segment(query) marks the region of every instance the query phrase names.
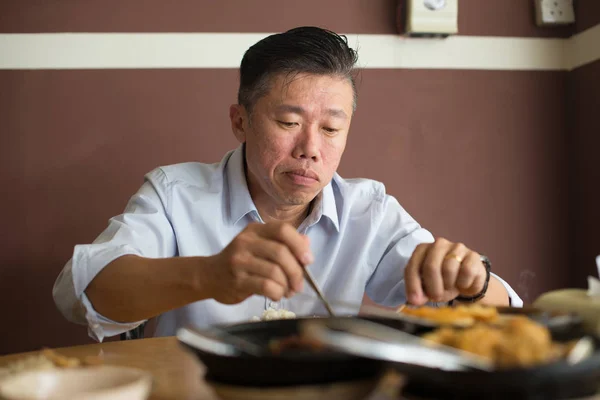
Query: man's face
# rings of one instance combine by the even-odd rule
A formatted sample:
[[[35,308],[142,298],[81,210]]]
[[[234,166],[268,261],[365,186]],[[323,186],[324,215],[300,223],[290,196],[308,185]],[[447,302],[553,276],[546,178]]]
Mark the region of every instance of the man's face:
[[[278,206],[308,205],[329,182],[337,169],[345,147],[353,110],[353,91],[350,81],[341,77],[304,74],[297,74],[291,81],[282,76],[276,77],[271,83],[270,91],[254,104],[251,117],[247,115],[241,106],[232,106],[231,112],[232,122],[236,136],[241,142],[246,142],[246,152],[247,172],[251,195],[256,200],[267,200]]]

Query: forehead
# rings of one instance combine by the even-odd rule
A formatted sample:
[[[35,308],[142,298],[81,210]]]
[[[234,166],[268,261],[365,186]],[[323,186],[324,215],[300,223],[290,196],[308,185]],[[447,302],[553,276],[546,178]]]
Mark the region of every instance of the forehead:
[[[351,111],[354,99],[354,92],[351,82],[345,77],[334,75],[320,75],[301,73],[294,74],[279,74],[272,78],[265,99],[270,106],[276,106],[286,103],[293,103],[294,105],[313,106],[318,104],[325,105],[335,105]]]

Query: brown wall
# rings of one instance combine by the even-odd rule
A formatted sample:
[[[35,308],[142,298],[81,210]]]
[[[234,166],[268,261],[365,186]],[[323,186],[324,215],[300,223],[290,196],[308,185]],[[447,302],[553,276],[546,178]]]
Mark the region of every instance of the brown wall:
[[[393,34],[397,32],[396,15],[397,6],[404,4],[402,0],[307,0],[295,2],[275,0],[222,0],[218,1],[179,0],[176,7],[169,7],[167,11],[163,0],[91,0],[85,1],[3,0],[0,4],[0,32],[14,33],[31,32],[272,32],[285,30],[298,25],[315,25],[346,33],[366,33]],[[567,37],[573,32],[571,27],[538,28],[533,23],[533,0],[506,0],[498,1],[460,0],[459,27],[461,35]],[[276,18],[264,18],[267,13]]]
[[[596,0],[577,0],[575,9],[576,15],[576,21],[574,29],[576,33],[581,32],[590,28],[600,23],[600,1]]]
[[[84,328],[66,323],[55,309],[51,296],[52,283],[71,253],[74,245],[91,241],[105,227],[108,218],[120,212],[131,194],[140,186],[143,174],[158,165],[191,160],[211,162],[236,145],[228,127],[227,106],[236,99],[237,71],[228,69],[168,70],[0,71],[0,180],[4,182],[2,238],[0,246],[0,294],[4,328],[0,336],[0,354],[46,347],[88,342]],[[436,234],[463,241],[491,257],[497,270],[529,301],[543,291],[563,286],[569,276],[567,247],[563,245],[568,238],[567,194],[562,184],[567,181],[566,126],[564,100],[567,95],[567,72],[527,72],[420,70],[365,70],[362,75],[358,110],[340,172],[347,177],[363,176],[385,181],[389,191],[425,226]],[[263,0],[264,8],[248,6],[248,1],[182,1],[165,13],[164,2],[135,0],[123,1],[10,1],[0,2],[0,32],[111,31],[273,31],[306,24],[324,25],[343,32],[394,33],[396,5],[394,1],[352,0],[306,1],[296,9],[282,8],[283,1]],[[461,34],[529,36],[565,36],[565,29],[536,29],[530,7],[521,0],[494,2],[461,0]],[[277,18],[264,18],[264,10]],[[229,10],[241,10],[238,18]],[[511,23],[498,23],[498,16]]]
[[[570,101],[569,118],[570,167],[571,217],[571,265],[577,272],[573,276],[573,286],[587,287],[586,277],[591,274],[597,276],[595,257],[600,255],[600,122],[598,118],[598,110],[600,110],[600,60],[571,71],[569,78],[569,97]]]
[[[572,276],[572,285],[582,287],[587,287],[586,277],[589,275],[598,276],[594,258],[600,254],[600,121],[597,114],[600,109],[600,60],[575,69],[569,75],[569,87],[568,105],[569,127],[568,136],[569,140],[570,180],[569,189],[570,195],[570,228],[572,233],[570,237],[570,265],[575,272]],[[600,0],[578,0],[576,31],[580,32],[600,23]]]

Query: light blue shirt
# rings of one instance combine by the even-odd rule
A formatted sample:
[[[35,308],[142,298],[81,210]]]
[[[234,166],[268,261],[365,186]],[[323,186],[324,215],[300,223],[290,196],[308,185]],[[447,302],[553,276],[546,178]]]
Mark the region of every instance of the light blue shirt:
[[[123,214],[111,219],[107,228],[92,244],[75,246],[73,256],[57,279],[53,292],[55,302],[65,317],[71,321],[87,325],[90,336],[98,340],[125,332],[145,321],[118,323],[98,314],[84,292],[87,286],[106,265],[121,256],[130,254],[153,258],[184,256],[208,256],[217,254],[251,222],[263,222],[248,191],[244,170],[243,146],[226,154],[219,164],[186,163],[158,168],[146,175],[144,184],[130,200]],[[365,179],[342,179],[337,173],[316,199],[310,214],[299,227],[299,231],[309,236],[315,262],[308,267],[328,299],[355,306],[346,306],[343,313],[357,313],[365,293],[378,304],[396,306],[405,302],[404,269],[416,246],[421,243],[434,241],[432,234],[421,227],[400,205],[394,197],[387,195],[383,183]],[[188,325],[202,327],[248,321],[262,314],[269,303],[263,296],[253,296],[239,304],[225,305],[213,300],[199,301],[160,315],[157,320],[156,336],[174,335],[178,328]],[[281,307],[300,315],[324,315],[324,308],[316,301],[310,301],[307,296],[297,296],[281,302]],[[508,290],[513,306],[520,306],[523,302],[505,281],[500,280]],[[314,297],[311,288],[305,283],[304,293]]]

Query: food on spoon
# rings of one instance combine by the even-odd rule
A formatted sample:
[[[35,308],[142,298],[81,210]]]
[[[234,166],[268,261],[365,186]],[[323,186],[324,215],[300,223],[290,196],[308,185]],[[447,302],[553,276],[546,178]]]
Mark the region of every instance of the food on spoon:
[[[470,305],[461,305],[454,307],[432,307],[428,306],[416,307],[401,307],[397,312],[407,315],[425,319],[444,325],[455,325],[468,326],[472,325],[476,322],[496,322],[499,318],[499,313],[495,307],[485,306],[476,304]]]
[[[422,337],[433,342],[453,347],[479,355],[492,361],[497,368],[529,367],[554,361],[565,355],[569,345],[553,342],[550,333],[547,328],[524,316],[514,316],[516,317],[492,324],[478,323],[471,327],[463,328],[442,327]]]
[[[263,320],[265,321],[283,319],[292,319],[296,318],[296,314],[288,310],[280,309],[269,308],[263,312],[261,317],[256,316],[252,318],[252,321],[259,321]]]

